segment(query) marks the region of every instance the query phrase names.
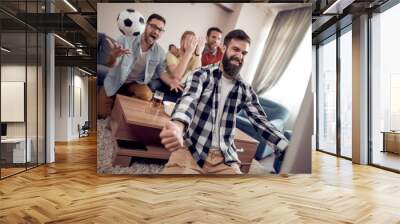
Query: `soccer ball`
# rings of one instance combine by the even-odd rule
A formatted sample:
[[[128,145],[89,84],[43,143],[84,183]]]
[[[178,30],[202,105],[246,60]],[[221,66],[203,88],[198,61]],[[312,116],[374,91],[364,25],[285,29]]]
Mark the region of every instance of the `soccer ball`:
[[[137,36],[144,32],[145,26],[145,21],[143,16],[139,11],[132,9],[127,9],[121,12],[120,12],[117,18],[117,22],[119,30],[125,35],[128,36]]]

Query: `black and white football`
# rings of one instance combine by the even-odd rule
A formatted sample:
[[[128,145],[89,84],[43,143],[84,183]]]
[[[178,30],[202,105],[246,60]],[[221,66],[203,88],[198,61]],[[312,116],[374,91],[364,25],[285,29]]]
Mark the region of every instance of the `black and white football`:
[[[117,22],[119,30],[125,35],[128,36],[137,36],[143,33],[143,32],[145,28],[145,20],[143,16],[139,11],[132,9],[126,9],[119,13],[118,17],[117,18]]]

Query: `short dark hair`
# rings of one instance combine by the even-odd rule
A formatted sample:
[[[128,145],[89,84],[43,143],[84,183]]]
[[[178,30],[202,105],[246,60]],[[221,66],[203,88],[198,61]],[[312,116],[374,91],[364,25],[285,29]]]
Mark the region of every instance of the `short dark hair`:
[[[170,44],[168,48],[169,52],[172,48],[173,47],[177,47],[173,44]]]
[[[216,31],[222,34],[222,30],[217,27],[210,27],[207,32],[207,37],[210,36],[211,32]]]
[[[148,17],[147,22],[148,24],[152,19],[156,19],[161,21],[165,24],[164,25],[166,24],[166,20],[161,16],[158,14],[154,13],[152,14]]]
[[[224,45],[227,46],[233,38],[234,39],[245,41],[251,44],[251,40],[249,36],[242,30],[240,29],[230,31],[225,37],[224,40]]]

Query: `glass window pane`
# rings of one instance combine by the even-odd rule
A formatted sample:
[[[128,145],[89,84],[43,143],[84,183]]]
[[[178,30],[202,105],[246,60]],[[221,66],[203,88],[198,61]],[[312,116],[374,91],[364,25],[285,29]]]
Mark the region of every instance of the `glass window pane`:
[[[336,153],[336,41],[334,40],[322,45],[320,45],[318,49],[318,111],[318,145],[319,149],[327,152]]]
[[[0,168],[1,178],[8,176],[45,162],[45,71],[44,67],[45,63],[45,35],[37,32],[33,26],[38,21],[32,21],[37,18],[36,13],[45,13],[45,1],[13,1],[0,1],[0,7],[11,13],[13,16],[0,12],[0,16],[3,22],[0,25],[0,44],[2,48],[0,64],[1,68],[1,81],[2,93],[0,109],[2,113],[2,141],[0,147]],[[33,25],[29,26],[22,21],[30,21]]]
[[[350,31],[340,36],[340,70],[341,68],[340,77],[340,101],[341,139],[341,145],[340,149],[343,156],[351,158],[352,156],[352,34],[350,29]]]
[[[372,154],[372,163],[393,169],[400,170],[400,91],[400,66],[398,54],[400,51],[400,32],[392,27],[397,27],[400,20],[400,3],[384,12],[373,16],[371,21],[372,27],[372,70],[371,85],[372,89],[371,106],[371,112]]]
[[[37,78],[38,84],[38,164],[42,164],[45,163],[45,62],[46,58],[45,49],[45,34],[41,33],[39,34],[38,51],[38,61],[39,59],[38,68],[38,80]]]
[[[37,156],[38,158],[37,149],[38,151],[37,134],[38,130],[37,129],[38,125],[37,112],[38,99],[37,93],[38,89],[37,85],[38,79],[38,69],[37,65],[38,61],[38,42],[38,37],[36,32],[30,32],[32,33],[27,33],[28,43],[27,49],[28,47],[27,78],[27,83],[26,81],[27,89],[26,101],[27,105],[27,141],[29,142],[31,154],[30,162],[27,163],[28,168],[33,167],[37,165]]]
[[[2,134],[3,136],[1,142],[2,177],[8,176],[25,170],[25,163],[30,161],[30,141],[27,145],[26,136],[25,103],[26,77],[26,33],[1,33],[1,47],[7,49],[7,51],[1,50],[1,107],[1,122],[6,133]]]

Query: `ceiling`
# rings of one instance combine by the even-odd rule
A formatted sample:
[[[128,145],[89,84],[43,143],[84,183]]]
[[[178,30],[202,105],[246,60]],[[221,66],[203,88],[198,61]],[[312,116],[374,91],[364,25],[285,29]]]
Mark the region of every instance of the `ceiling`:
[[[313,2],[312,32],[313,40],[313,44],[317,44],[336,33],[336,31],[342,29],[347,26],[351,24],[353,18],[365,13],[372,12],[390,0],[325,0],[317,0]]]

